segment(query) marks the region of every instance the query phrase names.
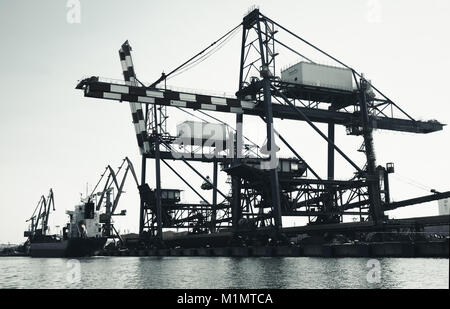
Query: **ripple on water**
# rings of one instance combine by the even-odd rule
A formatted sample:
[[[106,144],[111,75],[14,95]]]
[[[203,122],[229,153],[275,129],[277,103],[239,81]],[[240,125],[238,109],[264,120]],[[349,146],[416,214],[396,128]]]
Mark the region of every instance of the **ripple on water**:
[[[297,258],[239,258],[217,257],[96,257],[79,259],[79,276],[74,275],[73,264],[68,264],[69,259],[56,259],[17,257],[8,257],[0,259],[0,288],[220,288],[224,289],[237,288],[274,288],[278,289],[293,288],[443,288],[449,288],[449,259],[415,258],[389,258],[377,259],[380,263],[380,281],[371,283],[367,281],[367,275],[370,270],[367,265],[368,258],[348,258],[334,259],[301,257]]]

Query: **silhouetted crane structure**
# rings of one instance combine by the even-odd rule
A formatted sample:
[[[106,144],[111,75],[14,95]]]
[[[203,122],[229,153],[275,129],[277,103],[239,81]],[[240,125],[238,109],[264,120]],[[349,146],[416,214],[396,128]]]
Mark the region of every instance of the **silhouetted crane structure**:
[[[30,222],[30,226],[28,230],[24,232],[24,236],[30,239],[37,237],[46,236],[49,230],[48,222],[51,209],[55,212],[55,207],[53,190],[50,188],[47,198],[43,195],[41,197],[30,219],[25,222]]]
[[[119,213],[116,212],[121,196],[125,191],[123,190],[129,173],[130,173],[135,181],[137,186],[139,186],[139,182],[136,175],[133,165],[127,156],[125,157],[116,171],[109,165],[105,169],[91,193],[87,196],[86,203],[90,203],[95,210],[98,211],[104,207],[105,211],[100,214],[100,223],[102,223],[103,229],[102,233],[105,237],[112,238],[118,238],[121,243],[123,243],[123,239],[115,228],[111,217],[118,216],[122,216],[126,215],[126,210],[123,210]]]
[[[269,230],[276,235],[283,232],[282,216],[305,216],[309,218],[308,226],[321,231],[338,231],[340,226],[353,230],[386,229],[390,222],[383,212],[399,207],[449,197],[450,191],[396,203],[390,201],[389,174],[394,172],[394,165],[377,166],[372,133],[377,129],[424,134],[442,130],[444,125],[436,121],[421,121],[414,119],[355,70],[261,13],[257,8],[246,14],[241,23],[209,46],[168,74],[164,74],[151,85],[145,85],[137,79],[131,56],[131,48],[128,41],[123,44],[119,52],[125,82],[92,77],[79,82],[76,89],[83,89],[86,97],[129,102],[138,144],[142,158],[141,182],[139,186],[141,199],[140,234],[143,239],[161,239],[163,229],[184,228],[194,234],[215,233],[224,227],[236,232],[249,230],[264,233]],[[242,29],[242,38],[238,89],[234,98],[175,91],[157,86],[172,75],[181,73],[201,61],[240,29]],[[165,127],[168,112],[173,107],[191,114],[190,110],[209,116],[217,121],[222,121],[209,115],[210,111],[235,114],[235,129],[243,128],[244,116],[258,116],[266,123],[266,142],[262,154],[254,151],[256,146],[247,140],[242,132],[231,130],[232,142],[224,149],[216,144],[180,145],[176,136],[170,134]],[[311,85],[289,82],[277,76],[276,60],[280,49],[289,51],[309,63],[316,63],[302,53],[278,39],[280,30],[351,72],[355,87],[351,89],[338,89],[322,85]],[[321,177],[274,127],[274,118],[287,119],[306,122],[327,144],[328,172],[326,177]],[[335,125],[345,126],[348,134],[362,136],[363,144],[359,150],[366,155],[366,165],[360,168],[335,142]],[[165,165],[202,199],[200,204],[181,203],[179,188],[161,188],[161,162]],[[180,160],[204,181],[203,189],[212,190],[212,204],[178,171],[170,165],[169,160]],[[343,157],[354,171],[354,177],[347,180],[335,180],[335,153]],[[156,187],[152,189],[146,182],[146,161],[154,159]],[[212,179],[207,178],[191,165],[192,161],[212,164]],[[277,158],[276,136],[292,153],[294,158]],[[218,187],[219,166],[228,175],[231,190],[226,191]],[[344,215],[359,216],[361,221],[342,225]],[[315,123],[328,124],[328,133],[323,133]],[[196,151],[195,147],[202,149],[209,148],[215,156]],[[182,156],[176,154],[179,148],[185,150]]]

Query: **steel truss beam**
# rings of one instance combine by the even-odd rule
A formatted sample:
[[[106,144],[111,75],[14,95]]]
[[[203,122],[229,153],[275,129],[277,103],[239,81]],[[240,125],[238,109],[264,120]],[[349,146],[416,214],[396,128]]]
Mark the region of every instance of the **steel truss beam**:
[[[153,104],[165,106],[180,107],[196,110],[213,111],[257,116],[264,117],[265,115],[262,101],[256,100],[240,100],[233,98],[203,95],[153,88],[127,86],[117,82],[104,82],[98,77],[92,77],[78,82],[77,89],[84,89],[84,97],[89,97],[110,100],[132,102],[146,104]],[[382,116],[370,116],[373,128],[378,129],[414,133],[430,133],[442,130],[444,125],[438,122],[432,121],[421,121]],[[361,122],[358,113],[343,111],[338,111],[300,106],[296,106],[296,109],[308,117],[311,121],[321,123],[331,123],[346,126],[360,126]],[[302,117],[294,110],[287,105],[272,103],[273,117],[276,118],[304,121]]]

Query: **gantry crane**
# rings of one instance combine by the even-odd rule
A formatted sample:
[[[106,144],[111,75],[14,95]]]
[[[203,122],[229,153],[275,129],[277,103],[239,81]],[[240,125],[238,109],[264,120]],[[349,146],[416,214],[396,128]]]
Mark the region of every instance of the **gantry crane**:
[[[450,191],[401,202],[391,203],[389,188],[389,174],[395,171],[393,164],[377,165],[372,134],[374,129],[426,134],[442,130],[444,125],[435,120],[420,121],[413,118],[378,89],[360,73],[263,14],[255,8],[245,16],[240,24],[196,55],[169,73],[164,75],[148,86],[137,79],[131,56],[131,48],[128,41],[123,44],[119,52],[125,82],[107,80],[95,76],[80,81],[76,88],[83,89],[85,97],[129,102],[139,148],[142,156],[140,234],[161,239],[163,228],[185,227],[212,233],[225,226],[237,231],[241,228],[282,230],[282,216],[306,216],[316,228],[325,230],[335,228],[344,215],[359,215],[362,224],[354,223],[351,228],[356,229],[360,226],[378,228],[388,223],[384,211],[420,202],[449,197]],[[232,133],[233,143],[217,156],[174,156],[177,137],[168,133],[163,126],[167,117],[167,108],[176,108],[191,114],[190,110],[220,121],[208,112],[235,113],[235,128],[242,128],[245,116],[257,116],[266,123],[264,154],[242,153],[245,137],[242,132]],[[242,37],[239,80],[236,96],[232,98],[171,90],[158,85],[172,75],[181,72],[205,57],[212,50],[226,41],[241,28]],[[284,80],[277,75],[276,60],[282,50],[293,53],[307,63],[316,63],[310,58],[278,39],[279,30],[284,32],[316,52],[332,60],[339,66],[351,71],[355,89],[337,89],[321,85],[304,85]],[[274,118],[307,122],[327,144],[328,172],[325,178],[319,175],[274,127]],[[362,137],[363,145],[359,150],[365,154],[367,164],[360,168],[335,142],[335,125],[345,126],[348,134]],[[205,202],[200,204],[180,204],[179,190],[161,188],[161,161]],[[213,204],[209,203],[186,179],[169,164],[167,160],[181,160],[208,184],[213,193]],[[354,171],[354,177],[347,180],[335,180],[335,153],[343,157]],[[156,188],[152,190],[146,183],[146,159],[155,159]],[[191,165],[191,161],[213,163],[213,179],[206,178]],[[223,193],[217,186],[218,164],[230,179],[231,191]],[[275,141],[276,137],[292,152],[294,158],[277,158]],[[328,124],[328,131],[325,135],[315,123]],[[218,194],[224,199],[218,203]]]

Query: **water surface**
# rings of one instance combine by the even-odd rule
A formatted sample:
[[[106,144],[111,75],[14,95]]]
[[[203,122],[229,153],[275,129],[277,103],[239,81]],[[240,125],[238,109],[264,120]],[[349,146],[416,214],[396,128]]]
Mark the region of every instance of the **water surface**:
[[[321,289],[338,288],[449,288],[449,259],[417,258],[384,258],[369,262],[369,258],[310,258],[306,257],[262,258],[202,257],[96,257],[79,259],[74,261],[69,259],[17,257],[1,257],[0,262],[0,288],[183,288],[273,288],[277,289],[294,288],[317,288]],[[379,265],[379,271],[373,276],[374,265]]]

